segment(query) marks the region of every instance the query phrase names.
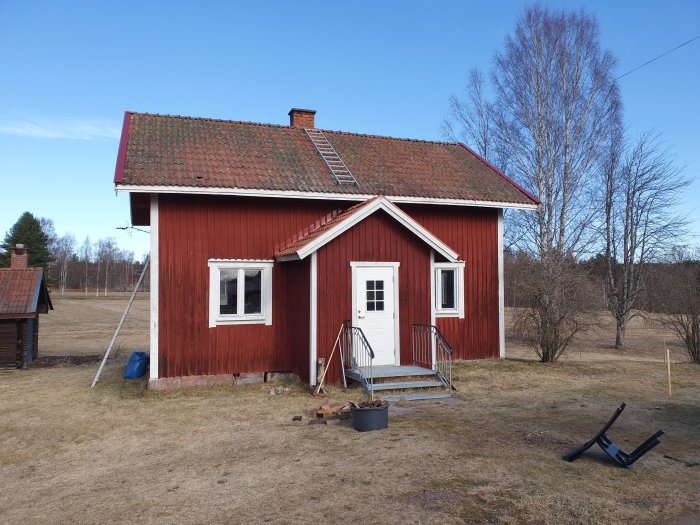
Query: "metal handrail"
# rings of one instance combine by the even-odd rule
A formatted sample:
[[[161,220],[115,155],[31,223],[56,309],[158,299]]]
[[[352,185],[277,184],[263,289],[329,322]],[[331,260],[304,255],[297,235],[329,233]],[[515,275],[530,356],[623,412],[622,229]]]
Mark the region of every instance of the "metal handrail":
[[[446,388],[453,389],[451,367],[452,356],[454,352],[451,346],[443,335],[436,326],[432,325],[418,324],[412,324],[412,331],[413,359],[415,365],[423,366],[434,369],[441,381],[445,384]],[[433,359],[433,350],[435,353]]]
[[[363,387],[369,392],[373,400],[373,378],[372,361],[375,355],[364,333],[360,327],[352,326],[351,320],[345,320],[342,333],[342,337],[340,341],[340,347],[345,367],[356,371],[362,378]]]

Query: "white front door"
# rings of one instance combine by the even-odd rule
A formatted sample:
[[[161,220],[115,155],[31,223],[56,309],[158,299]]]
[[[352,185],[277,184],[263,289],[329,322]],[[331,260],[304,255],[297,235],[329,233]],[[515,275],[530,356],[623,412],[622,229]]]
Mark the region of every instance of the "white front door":
[[[375,355],[372,365],[399,365],[398,338],[398,313],[395,308],[398,303],[398,263],[371,263],[353,262],[353,324],[361,328],[365,335]]]

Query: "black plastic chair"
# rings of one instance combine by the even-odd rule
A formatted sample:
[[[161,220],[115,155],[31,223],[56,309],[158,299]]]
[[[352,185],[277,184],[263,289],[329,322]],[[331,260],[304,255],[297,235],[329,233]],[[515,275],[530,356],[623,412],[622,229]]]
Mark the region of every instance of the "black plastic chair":
[[[631,453],[627,453],[623,451],[614,443],[610,439],[606,433],[626,407],[626,403],[622,403],[617,409],[611,418],[601,430],[590,440],[581,446],[566,453],[563,457],[566,462],[571,462],[578,458],[588,449],[592,446],[597,443],[609,457],[622,467],[631,468],[633,463],[654,447],[660,443],[659,438],[664,432],[660,430],[645,441]]]

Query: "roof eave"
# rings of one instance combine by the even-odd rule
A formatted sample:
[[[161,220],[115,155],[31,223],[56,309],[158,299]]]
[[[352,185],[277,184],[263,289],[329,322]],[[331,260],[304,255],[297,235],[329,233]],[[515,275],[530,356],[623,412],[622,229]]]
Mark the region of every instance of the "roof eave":
[[[252,197],[287,198],[296,199],[326,199],[356,201],[363,201],[379,195],[373,194],[361,194],[322,192],[314,192],[294,190],[276,190],[237,188],[200,187],[165,185],[161,186],[151,185],[139,185],[115,183],[115,191],[127,193],[195,194],[202,195],[222,195]],[[436,198],[432,197],[397,196],[387,195],[387,199],[394,203],[403,204],[432,204],[437,205],[460,206],[533,210],[538,208],[539,201],[531,203],[521,203],[501,201],[492,201],[465,199]]]
[[[541,203],[540,199],[535,196],[513,180],[500,170],[462,142],[458,142],[459,145],[465,149],[471,154],[495,172],[520,191],[529,198],[537,205]]]
[[[131,117],[131,112],[125,111],[120,142],[118,150],[117,161],[115,169],[114,183],[117,184],[122,182],[124,174],[124,168],[129,135],[130,131]]]

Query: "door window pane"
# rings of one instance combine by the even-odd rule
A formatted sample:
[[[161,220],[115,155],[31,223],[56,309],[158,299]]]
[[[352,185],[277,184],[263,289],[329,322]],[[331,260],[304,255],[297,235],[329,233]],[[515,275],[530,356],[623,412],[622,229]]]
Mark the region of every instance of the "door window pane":
[[[245,295],[244,314],[252,314],[261,313],[262,299],[262,270],[245,270]]]
[[[220,272],[220,314],[237,314],[237,269],[222,269]]]
[[[367,304],[366,311],[384,311],[384,281],[380,280],[368,280],[366,283],[366,299]]]

